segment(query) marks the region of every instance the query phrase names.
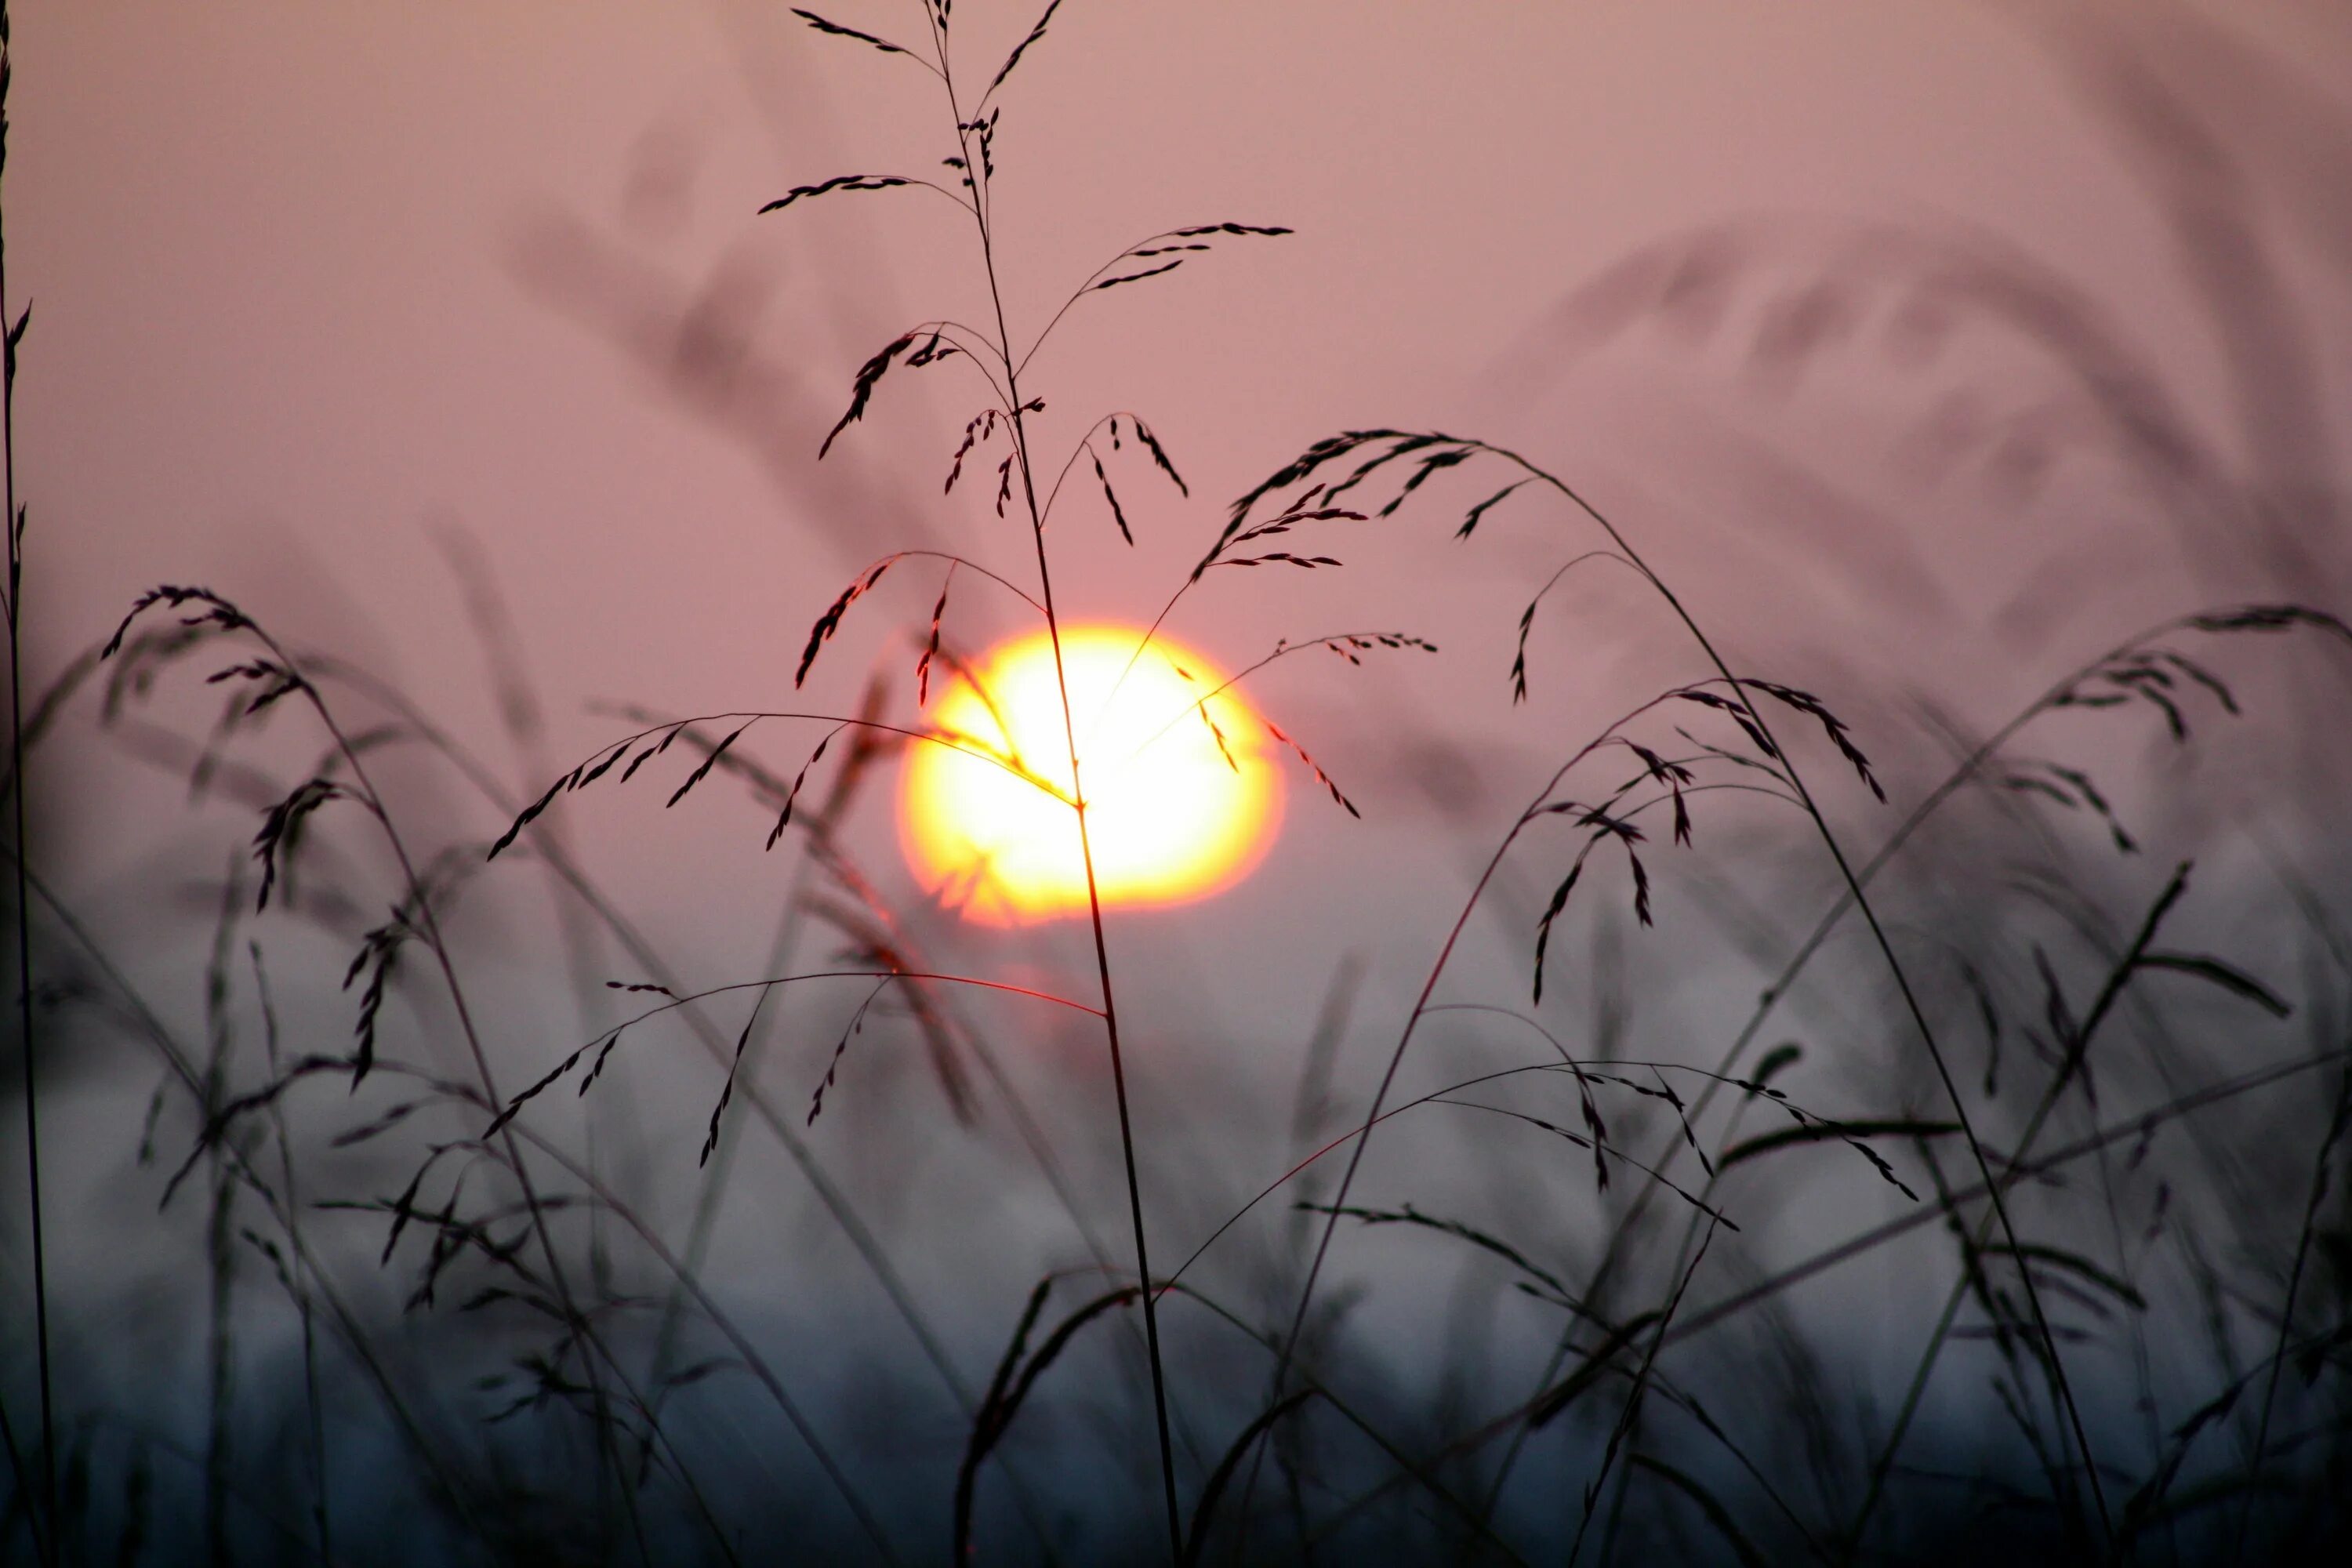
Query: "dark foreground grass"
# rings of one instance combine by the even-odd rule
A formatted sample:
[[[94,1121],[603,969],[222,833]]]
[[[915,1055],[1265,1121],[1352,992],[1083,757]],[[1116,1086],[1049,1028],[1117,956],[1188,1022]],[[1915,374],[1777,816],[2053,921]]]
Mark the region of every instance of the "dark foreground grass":
[[[944,98],[941,175],[846,174],[795,186],[761,209],[777,223],[837,200],[945,199],[971,234],[984,321],[923,320],[868,357],[816,457],[885,423],[899,377],[940,366],[978,404],[942,473],[992,483],[971,549],[882,552],[815,616],[793,682],[831,679],[896,572],[929,605],[852,699],[691,716],[625,708],[591,754],[518,784],[365,667],[282,637],[212,587],[162,584],[27,704],[17,681],[22,535],[9,444],[13,869],[28,1247],[0,1392],[11,1469],[0,1552],[40,1563],[1013,1561],[2244,1562],[2322,1557],[2347,1543],[2352,1225],[2339,1173],[2352,1107],[2352,969],[2332,820],[2297,790],[2341,793],[2337,729],[2352,632],[2323,598],[2188,606],[2065,669],[1988,733],[1881,742],[1865,649],[1805,675],[1752,666],[1654,565],[1643,534],[1538,461],[1475,437],[1374,426],[1318,440],[1240,499],[1189,572],[1138,595],[1152,638],[1242,573],[1335,571],[1389,518],[1479,552],[1506,529],[1559,540],[1559,569],[1528,585],[1507,686],[1553,735],[1539,629],[1561,584],[1612,568],[1683,639],[1684,672],[1547,759],[1542,785],[1507,820],[1460,824],[1485,849],[1392,1018],[1349,968],[1252,1022],[1283,1066],[1243,1092],[1206,1073],[1129,1070],[1134,1033],[1203,1037],[1230,1026],[1125,940],[1094,888],[1082,726],[1065,689],[1061,754],[1036,759],[928,719],[933,678],[973,679],[956,631],[976,590],[1061,636],[1049,538],[1145,526],[1139,484],[1190,499],[1175,452],[1135,412],[1051,418],[1026,370],[1049,334],[1287,229],[1228,220],[1169,227],[1097,266],[1025,339],[1006,320],[993,203],[1000,105],[1066,22],[1057,0],[973,76],[949,0],[915,0],[907,37],[801,11],[814,31]],[[860,858],[853,826],[894,759],[919,745],[971,753],[1064,806],[1089,872],[1086,950],[1019,969]],[[28,765],[71,737],[165,765],[246,824],[206,897],[200,994],[163,995],[26,834]],[[746,805],[745,864],[784,872],[763,969],[714,979],[688,941],[637,923],[573,834],[721,797]],[[61,1093],[122,1110],[102,1209],[72,1216],[80,1249],[152,1250],[172,1332],[142,1331],[46,1261],[39,1120]],[[468,943],[537,882],[556,900],[556,968],[520,1005],[483,1002],[494,966]],[[1233,754],[1212,700],[1294,655],[1446,657],[1416,633],[1270,628],[1274,649],[1181,712]],[[1288,721],[1270,732],[1344,826],[1364,811]],[[422,821],[390,781],[395,758],[464,794]],[[2199,791],[2274,773],[2252,826],[2210,812]],[[11,436],[21,314],[11,330],[0,433]],[[1047,1049],[1106,1071],[1040,1074]]]

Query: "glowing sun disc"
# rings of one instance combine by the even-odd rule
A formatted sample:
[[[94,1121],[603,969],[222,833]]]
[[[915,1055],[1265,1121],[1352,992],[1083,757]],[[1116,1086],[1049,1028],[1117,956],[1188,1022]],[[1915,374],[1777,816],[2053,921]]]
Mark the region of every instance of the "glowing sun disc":
[[[1195,654],[1160,637],[1137,658],[1140,631],[1112,626],[1064,626],[1061,638],[1099,892],[1105,905],[1172,904],[1210,896],[1246,877],[1268,847],[1281,816],[1282,781],[1261,721],[1235,689],[1201,701],[1224,677]],[[1071,806],[993,761],[926,742],[908,751],[898,813],[907,860],[925,889],[972,920],[998,925],[1085,912],[1087,880]],[[970,750],[1000,753],[1066,795],[1072,782],[1052,640],[1043,632],[999,646],[976,665],[977,682],[957,678],[933,706],[931,727]]]

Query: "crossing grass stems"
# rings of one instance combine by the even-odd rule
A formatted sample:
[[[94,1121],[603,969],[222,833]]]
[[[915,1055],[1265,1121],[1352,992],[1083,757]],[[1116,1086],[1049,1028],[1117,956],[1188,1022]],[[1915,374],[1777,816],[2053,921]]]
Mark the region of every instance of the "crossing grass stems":
[[[915,711],[889,717],[884,686],[853,711],[824,705],[676,717],[631,710],[635,724],[532,795],[516,793],[414,703],[331,652],[292,645],[222,594],[165,584],[144,595],[28,714],[21,703],[22,514],[15,499],[13,397],[23,312],[9,329],[0,435],[6,437],[17,960],[40,1400],[38,1438],[3,1426],[25,1521],[42,1560],[64,1549],[75,1509],[61,1496],[51,1402],[29,933],[37,904],[167,1068],[147,1118],[149,1146],[175,1089],[198,1122],[162,1194],[203,1166],[211,1190],[212,1440],[205,1458],[208,1553],[232,1556],[232,1504],[268,1520],[231,1447],[233,1237],[268,1262],[300,1325],[309,1527],[275,1525],[322,1563],[346,1559],[353,1531],[332,1528],[322,1341],[338,1348],[456,1532],[495,1554],[527,1559],[562,1531],[509,1519],[431,1392],[409,1387],[318,1236],[322,1211],[384,1227],[378,1268],[417,1237],[425,1253],[405,1310],[429,1314],[461,1279],[466,1315],[520,1310],[554,1334],[484,1384],[485,1429],[570,1411],[594,1454],[594,1500],[572,1545],[595,1559],[669,1560],[678,1547],[654,1478],[670,1488],[698,1552],[757,1560],[672,1428],[683,1391],[731,1371],[755,1382],[787,1421],[872,1555],[899,1561],[907,1537],[785,1364],[734,1316],[703,1276],[737,1125],[747,1113],[788,1152],[967,1423],[951,1479],[946,1548],[959,1561],[992,1551],[982,1529],[983,1477],[1000,1473],[1036,1551],[1066,1552],[1049,1519],[1054,1493],[1013,1437],[1080,1347],[1137,1318],[1148,1381],[1155,1535],[1172,1563],[1262,1554],[1268,1454],[1302,1552],[1369,1518],[1402,1491],[1433,1509],[1460,1550],[1519,1561],[1541,1550],[1504,1506],[1515,1467],[1570,1413],[1593,1442],[1562,1461],[1579,1467],[1569,1559],[1619,1552],[1637,1484],[1669,1529],[1752,1563],[1781,1549],[1843,1563],[1869,1545],[1901,1453],[1954,1341],[1980,1330],[1999,1360],[1994,1387],[2041,1471],[2070,1552],[2127,1557],[2159,1526],[2233,1498],[2233,1553],[2247,1552],[2272,1459],[2331,1434],[2340,1448],[2347,1405],[2308,1432],[2273,1433],[2289,1363],[2313,1386],[2342,1363],[2342,1329],[2308,1328],[2347,1113],[2341,1016],[2322,1005],[2311,1051],[2104,1121],[2097,1083],[2129,1079],[2118,1027],[2134,1022],[2152,1060],[2170,1048],[2145,993],[2285,1018],[2295,1011],[2245,957],[2162,945],[2189,904],[2184,859],[2126,938],[2081,915],[2101,963],[2078,978],[2039,945],[2022,1005],[1964,952],[1948,979],[1906,951],[1879,889],[1906,848],[1955,803],[1979,797],[2095,820],[2119,858],[2138,852],[2117,793],[2084,767],[2018,750],[2027,733],[2125,709],[2179,744],[2242,710],[2213,649],[2253,638],[2352,648],[2352,628],[2321,607],[2229,603],[2160,621],[2070,670],[1968,752],[1862,857],[1801,754],[1822,747],[1875,810],[1890,793],[1853,729],[1814,692],[1738,661],[1638,543],[1577,487],[1518,452],[1475,437],[1386,426],[1350,429],[1313,444],[1234,503],[1208,549],[1161,603],[1129,668],[1223,568],[1334,569],[1364,524],[1441,513],[1464,548],[1519,519],[1568,525],[1577,552],[1527,602],[1509,690],[1521,703],[1543,682],[1529,650],[1540,611],[1560,582],[1590,562],[1627,569],[1687,643],[1687,677],[1635,702],[1559,763],[1509,822],[1439,942],[1363,1110],[1213,1227],[1172,1270],[1154,1271],[1143,1180],[1155,1163],[1134,1115],[1047,531],[1091,475],[1107,522],[1129,545],[1140,514],[1117,487],[1189,488],[1159,432],[1122,408],[1089,423],[1054,469],[1033,358],[1074,312],[1140,299],[1235,246],[1281,237],[1274,223],[1188,222],[1124,247],[1085,277],[1035,331],[1017,334],[1006,310],[994,195],[1003,93],[1049,47],[1063,0],[1049,3],[982,83],[963,68],[951,0],[913,0],[915,40],[796,10],[827,44],[928,76],[944,110],[942,173],[834,175],[788,189],[761,213],[785,221],[822,202],[899,192],[952,204],[971,237],[989,316],[919,321],[863,363],[820,459],[874,408],[892,376],[947,364],[985,399],[948,460],[943,489],[992,468],[993,511],[1027,535],[1025,571],[997,570],[975,552],[907,549],[864,566],[814,622],[794,679],[814,674],[854,612],[892,572],[939,574],[928,621],[915,637]],[[100,687],[110,722],[183,663],[234,649],[208,676],[223,716],[187,760],[202,785],[230,778],[255,799],[254,897],[227,878],[211,972],[206,1049],[177,1034],[44,879],[26,852],[26,755],[74,691]],[[884,1240],[822,1167],[819,1122],[869,1026],[898,1007],[957,1117],[977,1117],[976,1066],[1092,1262],[1044,1277],[1016,1313],[996,1368],[974,1388],[892,1260]],[[1604,1048],[1579,1054],[1543,1009],[1545,973],[1569,967],[1578,920],[1622,865],[1626,909],[1647,928],[1660,918],[1653,863],[1695,852],[1696,826],[1730,801],[1793,813],[1834,875],[1835,896],[1712,1068]],[[1085,997],[960,970],[925,952],[839,829],[874,768],[910,746],[953,748],[1066,806],[1087,882],[1094,987]],[[2213,1329],[2221,1390],[2168,1432],[2155,1425],[2138,1271],[2167,1226],[2188,1231],[2166,1184],[2136,1250],[2123,1219],[2125,1184],[2158,1135],[2309,1075],[2333,1076],[2332,1111],[2308,1164],[2267,1351],[2241,1365],[2225,1326]],[[1848,1512],[1832,1522],[1791,1499],[1790,1480],[1725,1424],[1668,1352],[1720,1325],[1776,1311],[1810,1278],[1941,1226],[1954,1240],[1955,1278]],[[792,836],[805,853],[770,973],[688,987],[545,820],[561,802],[627,788],[642,772],[674,806],[726,780],[774,816],[768,850]],[[1528,1394],[1451,1436],[1397,1433],[1395,1399],[1363,1397],[1364,1368],[1336,1365],[1342,1352],[1326,1279],[1343,1224],[1466,1258],[1558,1323]],[[635,968],[600,999],[635,1008],[506,1091],[445,930],[448,908],[511,850],[543,869]],[[1570,1148],[1590,1173],[1600,1253],[1580,1286],[1556,1254],[1497,1226],[1357,1196],[1376,1133],[1410,1113],[1417,1123],[1459,1111]],[[342,980],[357,1025],[342,1051],[284,1050],[257,928],[245,946],[267,1046],[259,1080],[233,1091],[228,1047],[238,923],[268,910],[317,920],[321,825],[356,813],[396,868],[387,918],[365,932]],[[712,1166],[684,1247],[543,1118],[563,1088],[592,1095],[621,1052],[671,1024],[694,1033],[720,1074],[697,1166]],[[1857,915],[1934,1103],[1835,1117],[1799,1102],[1784,1086],[1804,1051],[1791,1042],[1748,1060],[1848,916]],[[1049,1126],[955,998],[989,995],[1098,1028],[1121,1152],[1129,1233],[1123,1252],[1093,1231]],[[951,588],[999,593],[1037,620],[1055,651],[1062,744],[1052,766],[923,717],[935,672],[977,680],[949,633]],[[1900,1215],[1712,1297],[1706,1264],[1746,1240],[1747,1182],[1824,1147],[1900,1202]],[[431,1124],[455,1134],[420,1142],[397,1196],[321,1196],[289,1112],[304,1085],[338,1082],[401,1096],[332,1138],[329,1148],[388,1150]],[[428,856],[371,776],[381,749],[414,745],[438,758],[508,821],[488,843],[460,836]],[[2053,1302],[2100,1321],[2126,1313],[2138,1346],[2153,1456],[2135,1472],[2101,1441],[2080,1383],[2084,1331]],[[757,1079],[776,994],[860,987],[802,1117],[784,1116]],[[1537,863],[1552,888],[1525,942],[1527,1006],[1444,999],[1479,916],[1496,914],[1505,882]],[[1288,1306],[1265,1321],[1187,1277],[1272,1199],[1312,1218],[1275,1279]],[[1164,1321],[1180,1307],[1254,1348],[1267,1381],[1220,1444],[1201,1425],[1234,1403],[1230,1389],[1187,1389]],[[1523,1064],[1400,1099],[1405,1058],[1425,1034],[1474,1023],[1543,1042]],[[656,1348],[634,1355],[598,1240],[584,1275],[568,1213],[639,1244],[663,1285]],[[466,1077],[407,1061],[385,1042],[405,960],[423,962],[466,1049]],[[2026,1184],[2096,1162],[2113,1257],[2029,1226]],[[328,745],[317,768],[289,787],[230,755],[279,706],[303,709]],[[1193,706],[1231,761],[1210,703],[1236,682],[1314,650],[1365,657],[1438,650],[1410,632],[1290,635]],[[2174,1489],[2200,1438],[2255,1388],[2260,1401],[2243,1465]],[[2021,1126],[1994,1102],[2000,1041],[2022,1037],[2048,1075]],[[1348,1492],[1356,1468],[1301,1479],[1326,1420],[1381,1457],[1382,1479]],[[2315,997],[2352,982],[2321,902],[2305,900]],[[1360,807],[1296,734],[1269,723],[1271,736],[1351,818]],[[1981,1094],[1964,1088],[1954,1016],[1987,1037]],[[804,926],[844,939],[844,960],[793,969]],[[788,781],[757,748],[813,734]],[[1686,1423],[1696,1447],[1678,1453],[1658,1436],[1661,1407]],[[2040,1135],[2055,1117],[2083,1121],[2073,1142],[2050,1151]],[[715,1334],[717,1353],[688,1360],[688,1326]],[[358,730],[345,716],[363,705],[390,715]]]

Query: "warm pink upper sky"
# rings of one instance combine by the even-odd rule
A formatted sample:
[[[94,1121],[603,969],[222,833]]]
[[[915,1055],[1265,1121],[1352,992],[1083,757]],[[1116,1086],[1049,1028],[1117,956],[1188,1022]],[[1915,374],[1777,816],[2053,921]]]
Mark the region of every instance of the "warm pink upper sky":
[[[1313,437],[1350,424],[1432,424],[1519,444],[1578,478],[1757,653],[1818,649],[1863,626],[1903,676],[2003,651],[1984,619],[2089,539],[2144,542],[2084,570],[2116,582],[2081,633],[2034,621],[2061,652],[2186,591],[2172,541],[2097,459],[2020,498],[1999,490],[1980,448],[2039,409],[2066,440],[2066,379],[2011,343],[1969,344],[1906,381],[1870,329],[1788,385],[1756,374],[1746,349],[1773,293],[1845,266],[1849,223],[1999,238],[2084,292],[2239,458],[2251,447],[2215,319],[2189,282],[2164,198],[2095,62],[2132,58],[2220,140],[2296,310],[2289,333],[2333,414],[2260,456],[2340,475],[2352,206],[2348,14],[2330,4],[2103,10],[1985,4],[1072,3],[1005,92],[999,198],[1016,335],[1101,258],[1160,226],[1232,218],[1299,230],[1088,303],[1035,372],[1063,436],[1113,405],[1146,412],[1194,482],[1191,505],[1134,477],[1135,555],[1087,502],[1056,529],[1078,613],[1147,617],[1236,494]],[[610,696],[685,710],[776,704],[810,620],[863,559],[929,531],[1013,569],[1026,550],[974,485],[940,507],[937,481],[971,396],[948,368],[892,381],[822,470],[814,454],[864,355],[921,315],[978,311],[961,216],[921,192],[853,195],[761,220],[761,202],[825,174],[936,166],[944,110],[920,70],[809,32],[780,4],[150,5],[17,5],[8,290],[37,300],[17,415],[39,648],[59,661],[152,580],[208,581],[290,633],[373,660],[472,734],[492,711],[433,524],[454,517],[476,533],[511,603],[565,760],[606,729],[583,704]],[[1338,758],[1377,772],[1378,691],[1441,696],[1473,728],[1507,721],[1501,674],[1524,585],[1564,558],[1559,523],[1526,517],[1476,554],[1443,547],[1448,503],[1347,542],[1350,572],[1236,584],[1182,629],[1232,663],[1285,636],[1391,624],[1448,643],[1447,664],[1268,692],[1315,716]],[[1563,297],[1648,242],[1724,219],[1782,219],[1725,321],[1702,341],[1645,324],[1601,343],[1556,318]],[[1637,621],[1597,584],[1562,606],[1593,617],[1538,647],[1589,728]],[[919,580],[845,637],[835,699],[931,592]],[[966,0],[967,74],[989,71],[1031,12]],[[1919,452],[1937,416],[1962,421],[1958,478]],[[835,0],[842,21],[889,31],[912,5]],[[2037,679],[2036,650],[1985,694],[1998,707]],[[1010,628],[967,597],[966,640]],[[680,321],[707,329],[682,359]]]

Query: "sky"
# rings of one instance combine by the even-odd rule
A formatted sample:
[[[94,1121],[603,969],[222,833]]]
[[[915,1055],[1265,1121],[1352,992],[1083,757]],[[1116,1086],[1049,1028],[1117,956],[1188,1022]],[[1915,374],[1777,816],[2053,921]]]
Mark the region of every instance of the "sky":
[[[2323,586],[2342,556],[2301,549],[2341,464],[2351,229],[2338,74],[2352,32],[2331,6],[1628,5],[1064,5],[1003,93],[997,194],[1006,311],[1024,340],[1097,264],[1156,229],[1227,219],[1293,228],[1079,305],[1030,372],[1049,448],[1118,407],[1147,417],[1192,487],[1120,468],[1133,547],[1082,486],[1051,535],[1065,608],[1085,619],[1147,621],[1222,522],[1223,502],[1331,430],[1381,424],[1486,436],[1549,464],[1622,525],[1734,656],[1827,696],[1906,767],[1914,693],[1986,725],[2120,628],[2207,600]],[[35,683],[100,638],[152,583],[206,583],[287,637],[383,676],[488,757],[520,795],[615,733],[614,704],[679,713],[783,707],[809,624],[866,562],[901,545],[953,546],[1026,583],[1029,546],[980,482],[938,490],[977,391],[954,365],[893,376],[820,464],[857,363],[916,320],[985,314],[965,220],[928,191],[854,192],[761,217],[762,204],[827,175],[936,168],[946,111],[929,75],[765,5],[490,5],[400,7],[24,5],[18,16],[8,288],[37,306],[16,402]],[[1248,885],[1192,918],[1144,916],[1143,945],[1178,937],[1217,972],[1265,928],[1313,931],[1309,974],[1361,947],[1416,966],[1448,900],[1400,915],[1379,885],[1461,886],[1499,824],[1576,739],[1692,664],[1675,627],[1626,580],[1572,574],[1529,636],[1532,706],[1515,708],[1505,675],[1529,588],[1597,541],[1566,508],[1521,505],[1456,545],[1451,521],[1494,486],[1469,473],[1423,509],[1321,537],[1344,570],[1230,574],[1182,605],[1170,630],[1229,669],[1288,639],[1371,628],[1428,637],[1442,655],[1283,663],[1251,689],[1368,812],[1359,826],[1294,773],[1283,838]],[[42,834],[91,898],[135,910],[159,864],[200,879],[215,859],[173,776],[100,744],[56,753]],[[746,891],[744,814],[653,816],[649,799],[583,815],[589,850],[682,929],[750,963],[759,942],[723,935],[708,890]],[[878,671],[906,689],[938,576],[908,568],[852,612],[808,699],[839,710]],[[965,584],[945,634],[969,655],[1021,628],[1014,605]],[[968,80],[1004,57],[1026,15],[972,4],[957,34]],[[435,770],[390,765],[420,816],[499,827]],[[2206,504],[2212,477],[2284,500],[2267,513]],[[201,723],[211,697],[185,679],[149,716]],[[913,7],[857,3],[838,19],[886,32]],[[856,828],[877,862],[896,860],[887,810]],[[2200,445],[2188,470],[2166,468],[2167,429]],[[809,740],[785,735],[759,754],[789,771]],[[504,673],[479,630],[503,626]],[[536,712],[519,744],[500,713]],[[212,803],[225,832],[250,805]]]
[[[1148,416],[1190,479],[1190,500],[1124,473],[1139,542],[1122,546],[1088,496],[1055,536],[1066,603],[1088,618],[1146,620],[1244,488],[1331,429],[1390,424],[1486,435],[1553,465],[1628,529],[1738,652],[1789,660],[1800,682],[1925,683],[1959,661],[1985,677],[1937,694],[1982,721],[2033,689],[2046,665],[2185,595],[2262,592],[2297,564],[2243,550],[2244,519],[2161,526],[2073,363],[2000,324],[1938,322],[1917,280],[1985,257],[2098,315],[2227,465],[2275,463],[2323,481],[2344,429],[2346,208],[2337,72],[2352,32],[2331,6],[2172,7],[1080,4],[1065,6],[1008,89],[999,142],[1006,308],[1024,337],[1093,265],[1156,228],[1230,218],[1297,230],[1082,305],[1032,371],[1049,444],[1112,407]],[[499,702],[467,605],[496,596],[544,720],[536,763],[565,767],[610,731],[598,701],[679,712],[777,706],[810,623],[852,574],[887,547],[946,542],[1023,573],[1026,543],[988,513],[986,487],[935,488],[974,394],[943,370],[893,380],[822,466],[814,457],[860,360],[916,319],[984,310],[961,217],[927,192],[857,194],[759,217],[784,189],[837,174],[932,167],[945,114],[932,79],[900,58],[817,36],[774,5],[31,5],[20,8],[9,288],[38,304],[18,397],[19,481],[31,510],[33,658],[58,668],[152,581],[206,582],[285,633],[388,676],[464,736],[493,735]],[[1231,668],[1285,638],[1371,627],[1430,636],[1446,654],[1365,671],[1282,669],[1258,694],[1418,847],[1432,800],[1499,802],[1549,766],[1501,679],[1526,589],[1591,542],[1570,518],[1530,512],[1473,552],[1445,540],[1474,477],[1423,514],[1350,535],[1347,571],[1227,582],[1171,626]],[[1550,718],[1589,729],[1688,658],[1651,606],[1588,574],[1557,598],[1530,646]],[[135,878],[153,846],[113,825],[152,805],[154,784],[82,755],[48,832],[96,884]],[[2205,200],[2243,216],[2288,319],[2221,318],[2193,226]],[[935,580],[904,573],[830,654],[837,703],[875,667],[901,667]],[[1268,869],[1305,893],[1361,858],[1332,822],[1299,811]],[[2214,192],[2147,150],[2166,134],[2168,102],[2214,147]],[[1028,22],[972,5],[958,44],[988,69]],[[1832,302],[1821,344],[1774,359],[1769,344],[1814,288]],[[1690,256],[1731,258],[1720,287],[1668,306],[1657,279]],[[967,592],[947,628],[972,652],[1018,626]],[[2308,383],[2310,417],[2262,408],[2277,350]],[[887,31],[893,7],[858,3],[840,19]]]

